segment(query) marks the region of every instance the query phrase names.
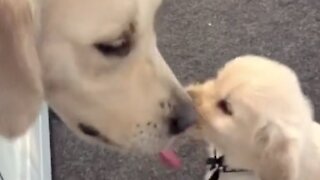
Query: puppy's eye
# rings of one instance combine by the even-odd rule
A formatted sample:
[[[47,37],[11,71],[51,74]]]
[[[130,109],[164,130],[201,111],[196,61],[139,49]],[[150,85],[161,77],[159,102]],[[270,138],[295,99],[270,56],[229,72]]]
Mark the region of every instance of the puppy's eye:
[[[80,123],[78,126],[81,131],[86,135],[93,137],[97,137],[100,136],[100,132],[96,129],[95,128],[88,125],[87,125]]]
[[[126,56],[130,53],[131,47],[131,43],[130,38],[126,37],[124,37],[122,38],[117,40],[111,43],[95,43],[94,46],[99,52],[105,56],[117,56],[121,57]]]
[[[217,106],[221,111],[227,115],[231,115],[230,116],[233,114],[230,103],[225,100],[220,100],[217,104]]]

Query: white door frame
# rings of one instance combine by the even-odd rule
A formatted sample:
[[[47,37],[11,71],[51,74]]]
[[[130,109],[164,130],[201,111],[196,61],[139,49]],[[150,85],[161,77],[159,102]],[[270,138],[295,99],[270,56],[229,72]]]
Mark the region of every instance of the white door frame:
[[[0,137],[0,172],[4,180],[52,180],[51,171],[51,164],[50,141],[49,124],[48,107],[44,105],[40,113],[36,122],[30,130],[23,136],[13,141],[9,141],[6,139]]]

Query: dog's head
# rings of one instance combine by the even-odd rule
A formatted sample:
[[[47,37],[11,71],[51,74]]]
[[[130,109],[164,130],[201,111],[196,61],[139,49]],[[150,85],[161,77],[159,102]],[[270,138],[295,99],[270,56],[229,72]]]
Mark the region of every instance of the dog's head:
[[[161,0],[132,0],[128,1],[108,0],[87,0],[83,1],[71,0],[47,0],[37,4],[40,11],[35,11],[35,15],[39,18],[36,24],[37,29],[38,51],[42,72],[42,79],[46,100],[53,109],[63,120],[67,125],[83,138],[126,149],[140,149],[150,152],[154,152],[164,145],[170,138],[182,132],[194,122],[195,116],[191,101],[163,59],[157,48],[154,27],[154,17],[157,9],[160,4]]]
[[[188,92],[192,97],[202,117],[198,122],[201,129],[207,139],[211,140],[226,151],[233,149],[235,152],[239,150],[233,147],[243,147],[239,149],[254,147],[256,150],[256,144],[264,145],[269,144],[272,139],[281,139],[272,136],[283,136],[284,129],[290,131],[298,126],[302,127],[304,123],[312,118],[312,110],[308,101],[304,96],[295,73],[287,67],[277,62],[262,57],[247,55],[235,59],[226,64],[224,68],[220,70],[216,78],[203,84],[188,87]]]

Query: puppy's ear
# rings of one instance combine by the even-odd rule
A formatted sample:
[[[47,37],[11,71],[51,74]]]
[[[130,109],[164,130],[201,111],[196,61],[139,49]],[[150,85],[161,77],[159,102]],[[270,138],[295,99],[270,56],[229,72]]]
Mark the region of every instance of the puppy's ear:
[[[290,133],[282,131],[280,127],[272,123],[268,123],[268,124],[259,130],[256,135],[256,142],[261,152],[261,156],[257,171],[259,176],[263,180],[292,180],[297,178],[297,171],[299,163],[299,151],[300,147],[297,139],[291,137]]]
[[[28,129],[37,116],[42,100],[43,94],[40,75],[40,66],[36,51],[32,16],[30,6],[27,0],[0,0],[0,135],[11,138],[21,135]]]

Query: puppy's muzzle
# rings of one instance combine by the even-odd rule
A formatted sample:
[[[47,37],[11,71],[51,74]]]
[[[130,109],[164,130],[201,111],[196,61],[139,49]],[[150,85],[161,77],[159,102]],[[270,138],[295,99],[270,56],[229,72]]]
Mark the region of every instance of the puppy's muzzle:
[[[169,117],[169,133],[172,135],[177,135],[185,131],[186,130],[195,123],[198,116],[198,114],[197,112],[190,101],[186,100],[187,101],[180,101],[174,106],[170,116]]]

